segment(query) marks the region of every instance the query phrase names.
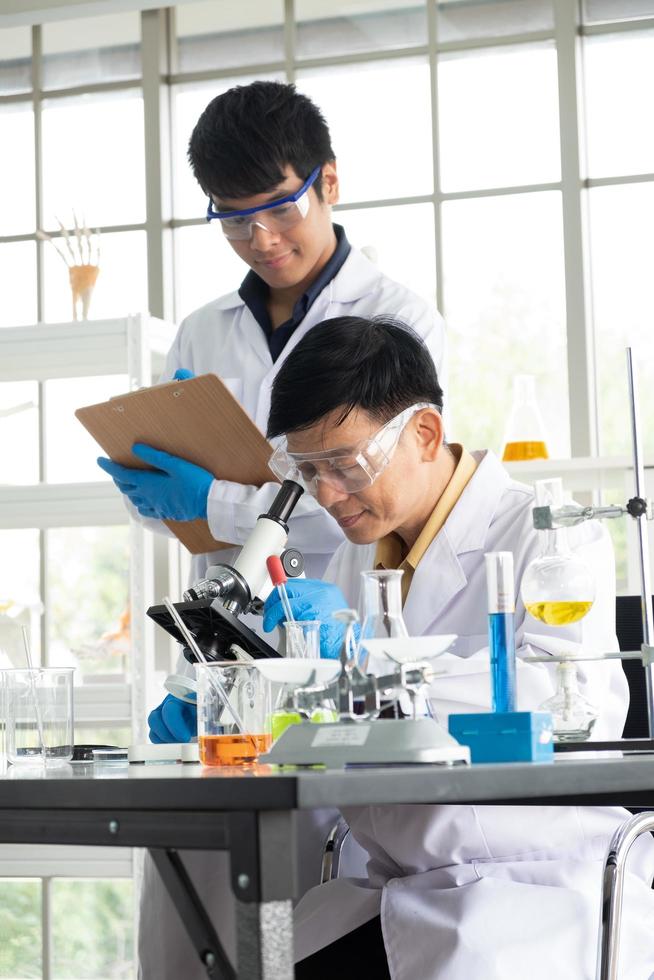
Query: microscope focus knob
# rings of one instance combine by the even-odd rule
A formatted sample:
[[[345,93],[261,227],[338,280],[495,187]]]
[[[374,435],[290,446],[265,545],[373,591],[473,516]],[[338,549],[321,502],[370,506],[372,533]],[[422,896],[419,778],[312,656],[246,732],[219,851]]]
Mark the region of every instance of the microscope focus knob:
[[[290,548],[284,551],[280,556],[281,563],[285,573],[288,578],[292,578],[300,576],[304,570],[305,565],[303,555],[298,549]]]

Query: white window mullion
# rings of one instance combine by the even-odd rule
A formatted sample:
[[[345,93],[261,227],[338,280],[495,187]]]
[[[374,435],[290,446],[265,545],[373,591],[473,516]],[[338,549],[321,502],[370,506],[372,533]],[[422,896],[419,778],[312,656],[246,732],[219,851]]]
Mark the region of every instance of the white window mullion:
[[[50,877],[43,877],[41,883],[41,914],[42,958],[42,980],[52,980],[53,950],[52,917],[52,909],[51,905],[52,895],[52,890],[51,886],[52,880]]]
[[[578,4],[567,0],[554,0],[555,29],[558,69],[562,188],[563,226],[567,328],[567,356],[571,454],[575,456],[595,455],[597,451],[597,418],[592,324],[588,309],[589,295],[584,257],[584,237],[583,233],[579,95],[580,61],[578,31]]]

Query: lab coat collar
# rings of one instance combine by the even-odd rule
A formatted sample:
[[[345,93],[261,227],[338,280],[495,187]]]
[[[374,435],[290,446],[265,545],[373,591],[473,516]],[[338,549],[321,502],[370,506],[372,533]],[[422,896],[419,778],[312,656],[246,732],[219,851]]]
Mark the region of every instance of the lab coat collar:
[[[380,276],[379,270],[364,254],[354,247],[350,247],[349,253],[336,275],[325,288],[331,290],[331,301],[348,303],[360,298],[372,292],[377,288]],[[238,289],[215,300],[215,308],[219,310],[230,310],[246,305],[238,292]]]
[[[477,451],[473,453],[478,464],[475,472],[441,530],[430,545],[416,568],[403,611],[410,635],[424,635],[456,595],[466,586],[468,581],[459,556],[471,551],[484,550],[489,529],[509,481],[509,476],[491,451]]]

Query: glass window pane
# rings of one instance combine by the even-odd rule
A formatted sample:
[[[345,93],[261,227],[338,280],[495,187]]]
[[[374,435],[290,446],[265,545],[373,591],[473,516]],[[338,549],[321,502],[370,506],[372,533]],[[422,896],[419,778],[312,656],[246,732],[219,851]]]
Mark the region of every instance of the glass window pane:
[[[487,447],[499,453],[512,400],[513,375],[523,373],[535,375],[538,401],[547,429],[550,456],[569,456],[569,439],[564,279],[561,201],[559,192],[540,193],[446,202],[443,207],[444,312],[448,326],[449,346],[449,401],[454,437],[471,449]]]
[[[594,37],[584,39],[585,107],[588,171],[590,177],[654,172],[654,128],[651,124],[651,94],[654,87],[654,31]]]
[[[2,303],[0,303],[0,327],[26,325],[35,323],[37,319],[36,256],[36,247],[34,241],[19,242],[0,244],[0,268],[4,273],[2,280]]]
[[[582,17],[584,23],[613,22],[654,15],[654,0],[583,0]]]
[[[42,29],[43,61],[43,84],[46,89],[61,88],[90,83],[136,78],[141,75],[140,38],[140,20],[138,12],[131,12],[44,23]]]
[[[0,554],[11,557],[11,561],[0,562],[0,665],[26,667],[26,662],[21,631],[23,625],[29,629],[32,658],[36,663],[40,663],[40,618],[42,609],[39,591],[39,569],[40,555],[39,532],[35,529],[0,529]]]
[[[48,663],[53,666],[76,666],[76,683],[86,676],[126,674],[129,652],[128,589],[129,585],[129,529],[126,525],[105,527],[72,527],[47,531],[47,572],[49,612]]]
[[[84,722],[75,716],[75,734],[77,743],[99,745],[113,745],[124,748],[132,743],[132,730],[131,726],[118,723],[109,727],[99,727],[95,724]]]
[[[296,0],[295,8],[296,24],[296,55],[301,58],[324,57],[330,55],[354,54],[386,48],[394,49],[427,44],[427,21],[425,4],[419,0],[356,0],[340,7],[329,0]]]
[[[298,72],[297,87],[314,100],[322,111],[330,127],[341,180],[341,200],[345,202],[372,200],[431,193],[433,189],[433,171],[429,67],[426,60],[407,59],[382,63],[372,63]]]
[[[439,107],[441,184],[444,191],[510,186],[560,180],[560,166],[556,50],[549,44],[545,46],[526,46],[443,55],[439,65]]]
[[[188,144],[192,132],[200,116],[211,100],[236,85],[247,85],[256,80],[277,81],[284,81],[284,77],[281,73],[263,76],[242,76],[216,80],[209,83],[177,86],[172,89],[173,116],[175,137],[172,150],[173,170],[173,214],[178,218],[205,217],[207,206],[207,199],[194,177],[187,157]]]
[[[118,317],[147,309],[147,266],[145,233],[139,231],[104,234],[101,239],[100,273],[91,299],[89,315],[90,319]],[[46,245],[44,249],[45,322],[69,322],[72,318],[72,296],[67,270],[54,249]]]
[[[175,317],[178,322],[195,309],[216,298],[237,289],[248,271],[248,267],[236,254],[215,223],[177,228],[174,233],[175,275]]]
[[[438,41],[442,43],[514,35],[533,31],[553,30],[554,22],[552,0],[440,0],[437,4],[438,18]]]
[[[344,225],[349,241],[358,247],[373,250],[369,253],[382,272],[431,301],[435,301],[436,281],[435,268],[434,213],[431,203],[364,209],[353,209],[335,213],[334,220]]]
[[[15,980],[28,980],[28,978],[41,978],[41,880],[21,879],[0,879],[0,934],[3,938],[0,944],[0,977]]]
[[[37,383],[30,381],[0,383],[0,444],[3,450],[0,456],[0,484],[21,485],[39,483],[39,421],[38,410],[39,392]]]
[[[35,226],[35,176],[34,139],[34,117],[32,107],[21,103],[14,105],[4,105],[0,111],[0,146],[11,148],[10,152],[0,153],[0,235],[7,235],[33,233]]]
[[[142,97],[130,92],[45,101],[43,112],[43,171],[44,221],[46,229],[57,229],[57,216],[65,223],[71,223],[71,210],[85,217],[89,226],[141,222],[145,216],[144,145]]]
[[[591,272],[593,317],[595,325],[597,380],[601,453],[609,455],[631,455],[629,408],[624,347],[630,343],[633,347],[640,407],[641,432],[646,454],[654,452],[654,365],[651,313],[654,303],[654,284],[651,271],[654,264],[654,242],[650,233],[654,223],[654,186],[649,184],[592,188],[589,194]]]
[[[0,94],[9,94],[31,90],[31,27],[18,27],[0,29]]]
[[[176,10],[179,70],[183,72],[217,68],[222,69],[284,60],[283,0],[240,0],[239,4],[231,0],[214,0],[214,2],[197,2],[180,5]]]
[[[76,409],[86,405],[99,403],[128,390],[129,385],[127,375],[58,379],[45,382],[46,414],[46,478],[48,483],[69,483],[110,479],[97,465],[96,458],[104,452],[74,415]]]
[[[131,879],[104,879],[92,880],[54,879],[52,883],[53,949],[53,980],[131,980],[134,974],[133,961],[133,901],[133,885]]]

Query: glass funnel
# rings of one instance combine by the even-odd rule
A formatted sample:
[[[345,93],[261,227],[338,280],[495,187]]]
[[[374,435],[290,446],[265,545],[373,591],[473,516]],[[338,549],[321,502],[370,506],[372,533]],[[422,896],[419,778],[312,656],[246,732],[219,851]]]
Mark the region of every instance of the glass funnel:
[[[540,705],[538,711],[549,712],[552,716],[554,740],[559,741],[582,741],[589,738],[598,716],[598,710],[579,692],[575,666],[570,660],[557,663],[557,690],[555,694]]]
[[[521,596],[527,610],[534,618],[550,626],[565,626],[580,620],[590,611],[595,597],[595,580],[590,567],[571,552],[568,544],[566,528],[538,532],[541,538],[541,554],[528,565],[521,582]],[[562,481],[557,479],[538,481],[535,485],[537,505],[558,508],[563,504]]]
[[[405,573],[401,570],[375,570],[362,572],[362,609],[359,654],[359,664],[364,671],[367,666],[368,654],[361,648],[361,640],[368,639],[405,638],[409,635],[402,613],[401,577]]]
[[[508,419],[503,445],[502,456],[503,461],[542,459],[548,458],[547,444],[544,425],[536,399],[534,375],[519,375],[514,376],[513,402]]]

